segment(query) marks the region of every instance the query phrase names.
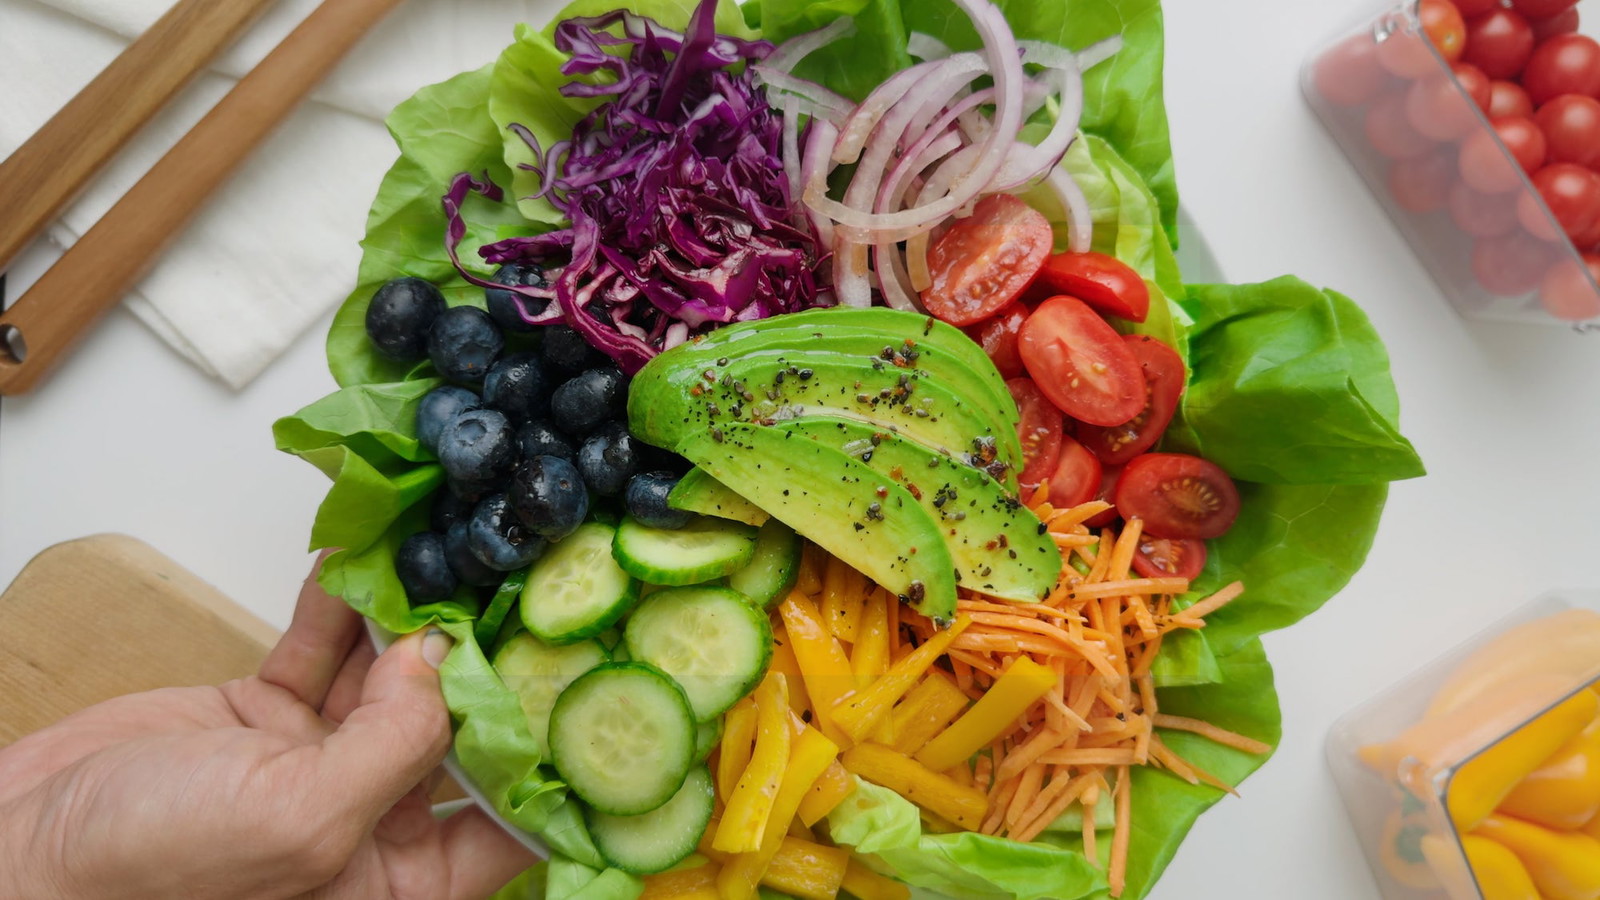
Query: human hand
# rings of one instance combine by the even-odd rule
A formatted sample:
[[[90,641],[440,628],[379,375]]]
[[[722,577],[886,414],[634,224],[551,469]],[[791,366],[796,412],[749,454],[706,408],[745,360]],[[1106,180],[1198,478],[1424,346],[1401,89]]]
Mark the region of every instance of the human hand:
[[[488,896],[537,859],[474,806],[441,821],[433,817],[428,796],[452,736],[436,670],[451,646],[449,636],[436,630],[404,636],[379,657],[365,637],[360,616],[307,580],[290,626],[256,676],[214,687],[165,689],[121,697],[90,707],[0,751],[0,894],[7,897],[136,898],[472,898]]]

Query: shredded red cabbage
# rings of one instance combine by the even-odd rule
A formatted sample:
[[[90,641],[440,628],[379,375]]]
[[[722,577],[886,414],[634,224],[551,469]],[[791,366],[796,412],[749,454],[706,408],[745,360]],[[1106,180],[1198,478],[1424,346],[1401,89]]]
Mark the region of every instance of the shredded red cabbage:
[[[567,97],[611,97],[577,124],[570,139],[542,149],[525,128],[513,128],[534,150],[541,191],[570,221],[570,227],[532,237],[516,237],[482,247],[479,254],[493,264],[530,260],[559,271],[548,289],[516,288],[527,321],[541,325],[563,319],[631,374],[662,350],[719,325],[818,306],[819,242],[791,193],[782,155],[782,119],[747,66],[773,52],[772,44],[717,35],[713,23],[714,0],[704,0],[683,35],[626,11],[565,20],[555,29],[554,44],[571,57],[561,70],[570,77],[605,72],[615,80],[600,85],[574,81],[560,88]],[[469,191],[499,197],[500,188],[465,173],[457,178],[445,200],[452,259],[465,230],[460,209]],[[628,56],[607,50],[631,46]],[[605,30],[621,24],[621,36]],[[463,271],[470,282],[488,283]]]

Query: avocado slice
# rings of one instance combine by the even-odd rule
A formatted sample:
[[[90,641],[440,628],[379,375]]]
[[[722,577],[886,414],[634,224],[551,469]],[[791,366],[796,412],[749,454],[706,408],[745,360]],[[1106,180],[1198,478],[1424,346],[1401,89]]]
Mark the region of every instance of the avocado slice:
[[[727,519],[758,527],[764,525],[770,518],[769,514],[726,486],[702,469],[695,467],[685,474],[669,494],[666,502],[672,508],[718,518]]]
[[[953,560],[959,585],[984,594],[1020,602],[1036,602],[1046,597],[1060,579],[1062,555],[1035,515],[981,471],[917,444],[856,421],[818,416],[774,424],[773,429],[790,432],[841,450],[905,488],[936,521]]]
[[[744,497],[941,624],[953,620],[956,600],[954,565],[937,523],[907,490],[842,451],[796,433],[743,422],[727,422],[716,435],[704,432],[692,435],[679,445],[679,452],[724,484],[738,484]]]

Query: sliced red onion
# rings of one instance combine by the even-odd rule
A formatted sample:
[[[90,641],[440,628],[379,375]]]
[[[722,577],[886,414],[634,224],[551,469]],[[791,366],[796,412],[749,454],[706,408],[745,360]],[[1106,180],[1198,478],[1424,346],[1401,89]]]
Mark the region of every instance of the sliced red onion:
[[[917,64],[893,74],[876,88],[850,115],[841,126],[839,139],[833,150],[833,157],[836,163],[850,164],[856,161],[881,118],[912,89],[939,62]]]
[[[789,72],[807,55],[832,43],[855,33],[854,17],[844,16],[817,30],[796,36],[778,46],[763,62],[763,67],[782,72]]]
[[[908,55],[921,60],[930,61],[946,58],[952,54],[952,49],[941,41],[925,33],[919,32],[914,32],[909,35],[906,48]]]
[[[1074,61],[1069,60],[1064,68],[1050,70],[1048,74],[1054,76],[1060,99],[1060,108],[1050,131],[1039,144],[1008,155],[1006,163],[996,180],[998,190],[1011,190],[1034,180],[1057,166],[1077,134],[1084,103],[1082,75]]]
[[[771,69],[764,65],[755,65],[750,69],[759,82],[778,93],[798,97],[816,108],[827,112],[826,118],[840,123],[853,113],[856,107],[849,99],[814,83],[779,70]]]
[[[833,285],[841,305],[865,308],[871,305],[871,282],[869,277],[867,245],[847,240],[841,232],[836,232],[833,248]]]
[[[1087,199],[1080,185],[1066,170],[1056,166],[1047,177],[1046,182],[1062,203],[1068,217],[1069,235],[1069,249],[1076,253],[1085,253],[1091,251],[1093,236],[1093,222]]]
[[[1109,59],[1122,49],[1123,39],[1119,34],[1098,42],[1080,51],[1075,52],[1052,43],[1030,40],[1021,40],[1017,42],[1024,54],[1024,61],[1053,68],[1065,68],[1068,59],[1073,59],[1080,70],[1085,71]]]
[[[800,182],[806,186],[816,183],[825,184],[834,167],[831,158],[831,152],[838,135],[838,129],[829,121],[813,119],[808,128],[805,147],[801,157]],[[807,213],[817,234],[820,247],[829,247],[833,245],[833,225],[832,220],[806,205]]]
[[[782,107],[783,118],[781,139],[782,157],[785,172],[787,176],[789,198],[799,197],[801,190],[799,141],[798,137],[799,125],[799,99],[790,95],[785,97]],[[794,213],[798,214],[800,207],[796,205]]]
[[[919,305],[911,288],[900,250],[896,244],[876,244],[873,249],[874,269],[879,287],[887,305],[896,309],[920,312]]]

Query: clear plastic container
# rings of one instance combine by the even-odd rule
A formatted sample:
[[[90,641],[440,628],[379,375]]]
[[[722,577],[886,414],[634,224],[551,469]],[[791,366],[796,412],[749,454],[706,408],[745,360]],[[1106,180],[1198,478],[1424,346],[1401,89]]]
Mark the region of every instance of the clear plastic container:
[[[1450,65],[1423,35],[1417,16],[1417,0],[1386,7],[1315,52],[1302,70],[1302,89],[1307,100],[1343,152],[1373,192],[1456,309],[1464,315],[1495,320],[1566,325],[1581,331],[1600,330],[1600,288],[1595,267],[1586,265],[1581,252],[1600,251],[1600,226],[1577,247],[1548,209],[1527,173],[1500,140],[1486,115],[1458,81]]]
[[[1335,723],[1327,742],[1328,760],[1352,825],[1385,900],[1477,900],[1490,895],[1480,889],[1465,855],[1457,823],[1481,792],[1483,765],[1460,773],[1494,747],[1505,753],[1505,740],[1570,700],[1600,679],[1600,593],[1564,592],[1544,595]],[[1484,758],[1483,764],[1499,763],[1499,758]]]

